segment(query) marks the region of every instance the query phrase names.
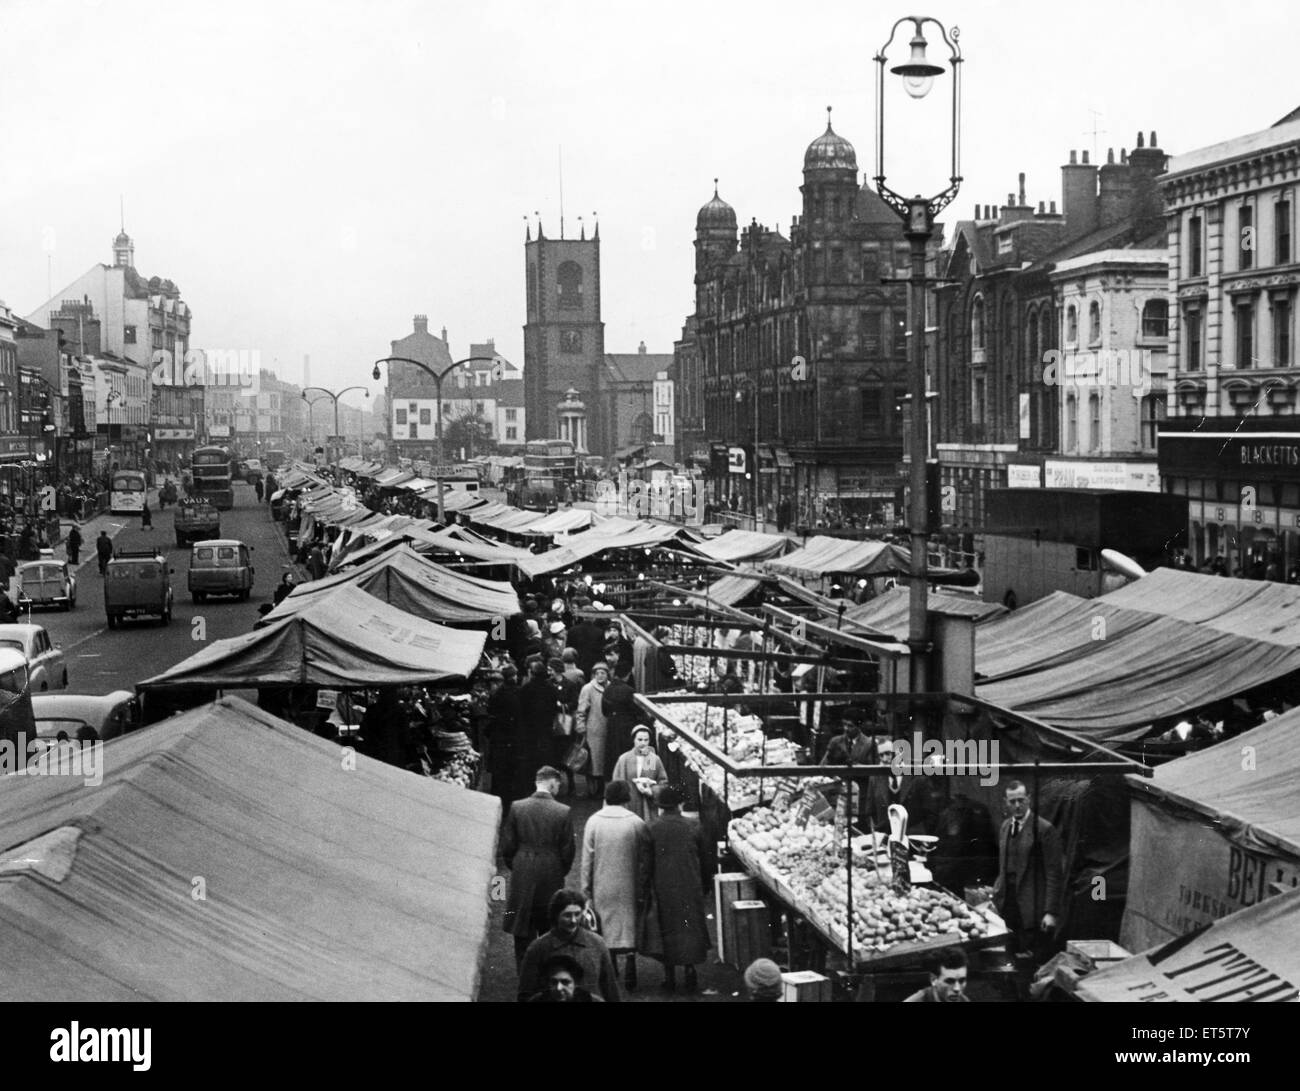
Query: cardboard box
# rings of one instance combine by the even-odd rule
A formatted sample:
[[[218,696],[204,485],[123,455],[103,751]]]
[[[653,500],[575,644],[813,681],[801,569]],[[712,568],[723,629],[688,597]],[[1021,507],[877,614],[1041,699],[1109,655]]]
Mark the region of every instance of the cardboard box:
[[[771,932],[767,904],[761,900],[733,901],[731,908],[735,931],[733,946],[728,950],[728,961],[734,968],[743,972],[755,959],[771,957]]]
[[[812,971],[797,971],[782,973],[783,987],[782,1002],[832,1002],[832,981],[827,977]]]
[[[1112,941],[1106,940],[1068,940],[1067,951],[1091,962],[1094,967],[1100,968],[1131,957],[1128,951]]]
[[[755,899],[758,894],[757,881],[745,873],[720,873],[715,876],[715,917],[719,947],[718,956],[720,961],[729,962],[732,949],[735,943],[736,930],[732,907],[735,901],[746,901]]]

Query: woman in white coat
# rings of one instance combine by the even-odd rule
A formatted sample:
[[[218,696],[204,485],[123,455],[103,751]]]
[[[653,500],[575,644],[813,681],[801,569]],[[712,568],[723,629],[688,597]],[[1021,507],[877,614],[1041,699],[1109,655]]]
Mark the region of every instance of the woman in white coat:
[[[602,706],[602,700],[609,677],[609,671],[606,663],[598,662],[592,667],[592,680],[581,688],[575,722],[575,730],[584,737],[591,757],[587,775],[591,785],[591,794],[598,799],[602,797],[605,783],[603,772],[606,768],[608,731],[606,718]]]
[[[662,761],[651,747],[651,728],[640,726],[633,731],[633,748],[620,756],[613,772],[613,780],[627,782],[632,797],[626,805],[629,810],[645,821],[652,822],[658,817],[655,808],[655,792],[669,781]]]

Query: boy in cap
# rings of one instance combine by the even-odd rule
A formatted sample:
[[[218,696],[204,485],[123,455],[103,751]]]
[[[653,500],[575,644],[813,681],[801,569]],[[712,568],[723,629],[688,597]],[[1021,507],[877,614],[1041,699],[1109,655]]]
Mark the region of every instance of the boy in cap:
[[[760,958],[751,963],[744,973],[744,980],[751,1002],[778,1002],[782,998],[783,981],[780,969],[775,962],[766,958]]]

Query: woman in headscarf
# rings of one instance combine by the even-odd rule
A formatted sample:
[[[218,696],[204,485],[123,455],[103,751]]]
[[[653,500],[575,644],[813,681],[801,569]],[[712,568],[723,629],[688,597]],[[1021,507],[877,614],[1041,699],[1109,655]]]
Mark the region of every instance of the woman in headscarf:
[[[575,723],[576,731],[584,737],[591,756],[587,775],[591,781],[591,794],[598,799],[603,798],[607,766],[608,727],[602,703],[610,672],[606,664],[599,662],[592,667],[592,680],[584,685],[580,691]]]
[[[665,767],[657,754],[651,747],[651,728],[639,725],[632,733],[633,748],[620,756],[614,768],[613,779],[627,782],[631,791],[631,800],[625,806],[644,821],[653,822],[657,817],[654,806],[655,791],[667,784],[668,779]]]

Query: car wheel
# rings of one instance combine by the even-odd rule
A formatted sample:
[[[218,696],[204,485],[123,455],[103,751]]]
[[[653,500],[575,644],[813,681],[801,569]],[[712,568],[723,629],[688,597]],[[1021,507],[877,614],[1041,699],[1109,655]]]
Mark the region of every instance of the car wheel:
[[[42,692],[48,691],[49,687],[48,685],[48,681],[42,681],[40,688]]]
[[[62,682],[62,688],[67,690],[69,683],[69,679],[66,670],[64,671]]]
[[[109,629],[113,629],[117,628],[118,620],[115,615],[109,614],[107,616],[107,625]]]

